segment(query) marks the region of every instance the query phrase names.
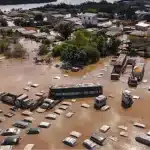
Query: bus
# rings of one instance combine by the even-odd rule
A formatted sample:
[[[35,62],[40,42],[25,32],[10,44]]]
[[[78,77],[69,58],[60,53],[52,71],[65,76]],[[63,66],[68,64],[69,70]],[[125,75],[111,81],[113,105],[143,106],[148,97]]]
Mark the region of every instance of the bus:
[[[69,85],[53,86],[52,85],[49,89],[49,93],[48,97],[54,99],[65,99],[78,98],[95,97],[100,95],[103,94],[103,89],[102,85],[98,84],[89,83],[87,84],[83,84]]]

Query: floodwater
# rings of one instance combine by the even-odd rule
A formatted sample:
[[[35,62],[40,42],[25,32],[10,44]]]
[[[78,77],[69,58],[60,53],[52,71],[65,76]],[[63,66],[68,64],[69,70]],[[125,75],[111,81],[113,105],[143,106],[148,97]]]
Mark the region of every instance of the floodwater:
[[[34,4],[25,4],[11,5],[0,5],[0,10],[5,11],[9,11],[13,9],[20,9],[20,8],[24,10],[26,10],[34,8],[41,7],[45,5],[49,4],[51,3],[36,3]],[[79,4],[83,3],[87,1],[91,1],[89,0],[57,0],[57,2],[52,2],[52,4],[58,4],[62,3],[71,4],[76,5],[74,4]],[[109,2],[113,2],[116,0],[106,0]],[[93,0],[98,2],[100,0]]]
[[[110,75],[112,68],[111,66],[108,66],[106,71],[100,70],[106,67],[103,65],[109,64],[109,58],[105,58],[107,59],[102,59],[99,63],[87,67],[80,72],[76,73],[68,73],[69,77],[64,77],[64,72],[54,66],[60,61],[55,60],[49,65],[35,65],[31,59],[25,60],[5,60],[2,62],[0,62],[0,70],[1,68],[0,80],[1,82],[0,91],[3,91],[15,93],[27,93],[30,98],[34,98],[36,93],[42,90],[48,93],[48,87],[53,84],[68,84],[87,83],[91,82],[95,83],[100,82],[104,87],[104,93],[106,96],[113,95],[115,98],[108,98],[107,104],[111,106],[111,109],[105,112],[98,111],[93,108],[94,103],[93,98],[79,99],[75,102],[62,114],[57,116],[56,120],[51,121],[44,118],[46,115],[54,111],[54,109],[41,114],[34,112],[33,116],[35,119],[31,125],[33,127],[37,127],[41,121],[47,121],[52,124],[50,128],[46,129],[41,129],[41,133],[38,135],[26,135],[23,129],[21,133],[22,139],[19,145],[12,149],[23,149],[26,144],[35,144],[34,149],[56,150],[57,149],[85,149],[82,145],[83,140],[87,138],[95,131],[105,124],[109,125],[111,128],[108,132],[102,135],[107,137],[105,146],[98,148],[104,150],[149,150],[148,147],[140,144],[135,141],[135,136],[142,133],[146,134],[150,129],[150,121],[149,117],[150,111],[149,107],[150,103],[149,98],[149,93],[147,89],[149,85],[150,78],[149,73],[150,75],[150,62],[147,60],[145,76],[144,78],[148,80],[148,83],[143,83],[136,89],[132,89],[132,93],[136,95],[140,96],[140,99],[135,101],[132,107],[125,111],[121,106],[121,93],[123,89],[128,89],[127,82],[126,83],[131,68],[128,68],[126,73],[121,77],[120,81],[114,82],[110,81]],[[77,141],[77,145],[73,148],[70,147],[63,144],[62,141],[65,137],[69,136],[69,133],[73,130],[83,133],[82,135]],[[21,109],[15,116],[11,118],[7,118],[3,123],[0,123],[0,128],[5,129],[12,126],[12,123],[17,120],[21,120],[24,118],[21,114]],[[128,127],[129,137],[120,137],[119,132],[118,125],[124,125]],[[37,48],[39,46],[27,39],[25,45],[32,58],[32,50]],[[26,87],[29,81],[39,84],[39,88],[31,88],[29,92],[24,91],[23,88]],[[141,129],[133,127],[133,123],[137,121],[146,124],[146,129]],[[0,104],[0,108],[5,112],[9,112],[9,106],[4,104]],[[68,111],[72,111],[76,114],[71,118],[69,119],[64,116]],[[81,107],[82,102],[90,104],[91,107],[87,109]],[[114,142],[109,139],[108,136],[115,136],[118,138],[118,142]],[[104,72],[104,76],[101,78],[96,77],[102,72]],[[54,79],[55,76],[60,76],[60,79]],[[0,136],[0,141],[4,138]],[[0,116],[3,116],[3,112],[2,114]]]

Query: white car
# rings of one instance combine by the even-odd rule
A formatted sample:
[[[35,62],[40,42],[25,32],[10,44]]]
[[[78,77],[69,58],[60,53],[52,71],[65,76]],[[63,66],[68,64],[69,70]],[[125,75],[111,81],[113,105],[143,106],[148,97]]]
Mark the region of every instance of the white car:
[[[9,136],[18,135],[19,134],[21,130],[17,128],[9,128],[7,129],[3,131],[2,131],[1,135],[4,136]]]

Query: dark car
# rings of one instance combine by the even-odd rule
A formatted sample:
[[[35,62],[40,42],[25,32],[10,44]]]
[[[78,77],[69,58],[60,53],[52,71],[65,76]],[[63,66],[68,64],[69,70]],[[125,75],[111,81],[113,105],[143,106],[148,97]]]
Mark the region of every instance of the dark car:
[[[40,133],[40,129],[38,128],[30,128],[27,130],[27,134],[39,134]]]
[[[21,140],[20,136],[9,136],[11,137],[7,137],[2,141],[1,145],[15,145],[19,144],[20,140]]]
[[[12,125],[15,127],[21,128],[24,129],[28,127],[29,123],[28,123],[24,121],[17,121]]]

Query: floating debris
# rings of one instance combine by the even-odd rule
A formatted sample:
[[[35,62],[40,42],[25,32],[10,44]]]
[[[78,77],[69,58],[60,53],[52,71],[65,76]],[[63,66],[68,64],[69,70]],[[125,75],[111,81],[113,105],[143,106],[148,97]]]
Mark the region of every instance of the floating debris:
[[[140,99],[140,97],[138,96],[133,96],[133,99]]]
[[[141,82],[146,83],[148,82],[148,80],[144,80]]]
[[[118,128],[123,130],[127,131],[128,127],[121,125],[119,125]]]
[[[64,74],[64,77],[68,77],[68,75],[66,74]]]
[[[148,134],[146,135],[150,136],[150,131],[146,133]]]
[[[102,107],[101,110],[102,111],[106,111],[110,109],[110,106],[106,105]]]
[[[30,87],[27,87],[23,88],[24,90],[29,91],[30,89]]]
[[[128,132],[122,131],[120,132],[120,136],[127,137],[128,137]]]
[[[75,102],[76,102],[76,99],[73,99],[70,101]]]
[[[84,108],[89,108],[91,106],[88,104],[84,103],[80,106]]]
[[[54,79],[61,79],[59,78],[61,77],[58,76],[54,77]]]
[[[119,141],[118,140],[118,138],[114,136],[111,136],[108,138],[115,142]]]
[[[63,113],[63,111],[59,109],[57,109],[53,112],[59,115]]]
[[[40,84],[31,84],[31,87],[37,88],[39,85]]]

